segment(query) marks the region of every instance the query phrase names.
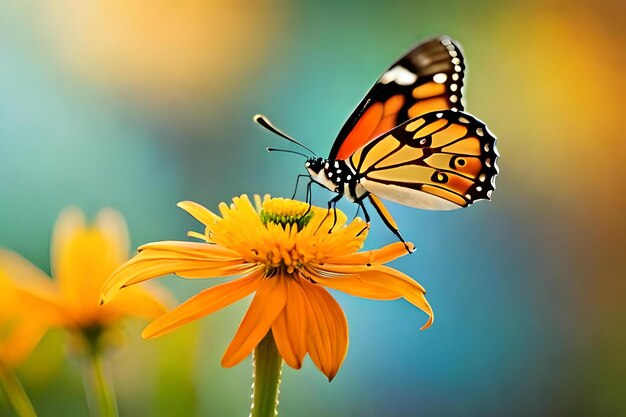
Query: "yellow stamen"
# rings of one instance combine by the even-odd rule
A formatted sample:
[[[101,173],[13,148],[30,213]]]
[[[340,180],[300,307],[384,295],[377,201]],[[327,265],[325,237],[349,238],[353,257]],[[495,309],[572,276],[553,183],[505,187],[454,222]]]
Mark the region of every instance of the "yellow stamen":
[[[313,213],[309,204],[302,202],[288,199],[278,198],[267,199],[263,204],[260,215],[262,221],[265,226],[269,222],[285,226],[295,224],[299,230],[303,228],[312,218]]]

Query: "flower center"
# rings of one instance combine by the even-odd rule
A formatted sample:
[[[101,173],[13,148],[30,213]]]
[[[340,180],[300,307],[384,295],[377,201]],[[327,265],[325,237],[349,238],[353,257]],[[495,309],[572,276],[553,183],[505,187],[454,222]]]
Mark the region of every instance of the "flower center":
[[[278,225],[284,229],[291,228],[291,232],[284,237],[289,236],[285,241],[284,238],[277,239],[275,247],[270,248],[266,254],[266,276],[272,276],[281,270],[291,274],[304,262],[311,257],[301,253],[296,236],[309,222],[314,214],[309,204],[302,202],[289,199],[278,198],[274,198],[264,201],[260,214],[260,217],[263,224],[267,226],[270,224]],[[291,234],[297,230],[296,234]]]
[[[277,198],[272,198],[264,202],[260,214],[261,221],[266,225],[270,222],[284,226],[289,225],[296,225],[299,231],[309,223],[313,215],[310,205],[306,203],[289,199]]]

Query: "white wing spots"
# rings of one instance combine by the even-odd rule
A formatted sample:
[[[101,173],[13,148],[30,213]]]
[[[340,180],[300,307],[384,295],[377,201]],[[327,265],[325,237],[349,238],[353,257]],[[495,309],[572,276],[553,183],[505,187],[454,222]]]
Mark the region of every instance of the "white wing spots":
[[[459,80],[459,74],[455,73],[456,74],[452,74],[452,80],[457,81]]]
[[[329,177],[327,178],[332,178],[333,174],[333,172],[328,172],[327,176]]]
[[[420,145],[425,145],[427,141],[426,138],[423,138],[419,141]]]
[[[328,161],[326,164],[325,162],[324,169],[328,170],[329,166],[329,165]]]
[[[478,178],[480,182],[484,182],[486,179],[486,175],[485,173],[481,173]]]
[[[458,118],[458,121],[462,123],[466,124],[470,123],[470,121],[464,117],[462,116]]]
[[[459,66],[461,65],[456,65],[455,64],[454,69],[457,72],[459,72],[463,69]]]
[[[458,87],[457,84],[451,84],[450,86],[450,90],[454,92],[457,91]]]
[[[387,84],[394,82],[400,85],[405,86],[414,84],[417,79],[417,75],[403,67],[399,65],[392,68],[383,74],[380,79],[380,83]]]
[[[481,192],[482,191],[482,187],[481,186],[477,186],[476,189],[476,191]]]
[[[467,200],[471,200],[471,195],[470,194],[466,194],[465,196]]]
[[[484,136],[484,132],[482,128],[477,128],[476,130],[476,134],[479,136]]]
[[[334,167],[337,168],[339,167],[339,165],[338,161],[334,161]]]
[[[459,110],[455,107],[451,107],[450,110],[456,112]]]
[[[444,114],[440,112],[436,114],[437,119],[438,118],[441,118],[443,115]]]
[[[494,191],[490,190],[488,191],[487,192],[487,197],[490,199],[492,195],[492,192]]]
[[[451,45],[452,43],[450,39],[444,38],[446,39],[442,39],[441,42],[442,45],[447,46]]]
[[[352,176],[351,175],[347,175],[346,180],[347,178],[347,181],[351,180]]]
[[[439,84],[441,84],[445,83],[447,79],[447,75],[444,73],[437,73],[439,74],[435,74],[433,78],[433,81]]]
[[[490,148],[489,144],[487,142],[484,146],[484,148],[485,152],[489,152]]]
[[[458,57],[456,57],[452,59],[451,62],[456,65],[459,65],[461,61],[460,60]]]
[[[489,168],[493,167],[492,166],[491,158],[487,158],[485,161],[485,165]]]
[[[452,50],[448,52],[450,53],[448,54],[453,58],[458,56],[456,55],[458,55],[456,51]]]
[[[458,97],[455,95],[451,95],[449,99],[451,101],[449,102],[456,103],[458,101]]]
[[[310,167],[311,164],[308,162],[306,162],[305,165],[305,167],[308,167],[306,168]]]

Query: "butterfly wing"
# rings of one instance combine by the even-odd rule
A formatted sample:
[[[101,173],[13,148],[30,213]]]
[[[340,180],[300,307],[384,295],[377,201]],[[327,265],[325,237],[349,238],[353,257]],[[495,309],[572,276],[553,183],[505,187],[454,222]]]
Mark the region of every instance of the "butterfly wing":
[[[410,120],[391,130],[360,148],[349,158],[360,180],[360,184],[369,192],[381,198],[412,207],[435,210],[449,210],[467,206],[480,199],[489,199],[495,187],[495,178],[498,172],[496,161],[498,155],[495,145],[495,137],[482,122],[471,115],[460,111],[445,110],[440,112],[432,112]]]
[[[450,109],[463,110],[462,97],[463,78],[465,67],[462,52],[459,45],[449,37],[441,36],[421,43],[387,69],[357,107],[341,130],[330,152],[329,160],[345,160],[355,151],[373,139],[408,120],[429,112]]]

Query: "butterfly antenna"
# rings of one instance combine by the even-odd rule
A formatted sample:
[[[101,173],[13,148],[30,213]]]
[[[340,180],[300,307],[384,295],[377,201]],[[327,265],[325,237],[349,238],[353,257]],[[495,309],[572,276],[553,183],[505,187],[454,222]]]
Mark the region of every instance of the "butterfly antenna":
[[[309,148],[298,141],[292,138],[278,129],[263,115],[258,114],[253,117],[254,121],[261,126],[274,133],[295,144],[305,149],[310,152],[314,156],[316,156],[315,152],[314,152]]]
[[[291,153],[295,154],[300,155],[306,158],[309,158],[309,156],[303,153],[297,151],[284,149],[280,149],[271,147],[269,147],[265,149],[269,152],[280,152]]]

